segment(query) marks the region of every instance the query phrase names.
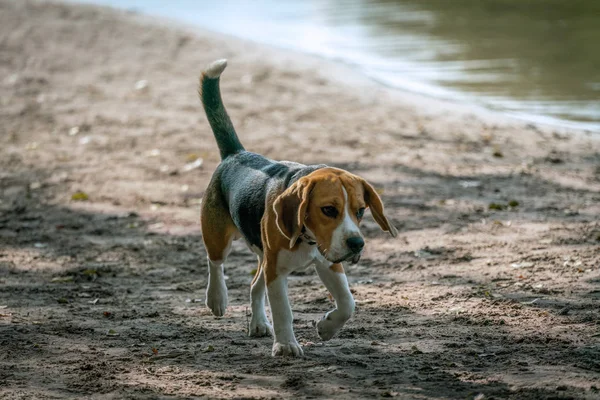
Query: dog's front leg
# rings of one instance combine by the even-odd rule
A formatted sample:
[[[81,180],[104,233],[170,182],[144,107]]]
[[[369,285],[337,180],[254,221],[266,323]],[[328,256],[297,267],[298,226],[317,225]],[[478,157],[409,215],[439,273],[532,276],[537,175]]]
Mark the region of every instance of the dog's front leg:
[[[303,351],[296,339],[293,330],[293,316],[288,297],[288,292],[287,275],[279,275],[270,281],[271,276],[267,273],[265,278],[267,282],[267,291],[272,315],[274,338],[274,342],[272,350],[272,356],[303,356]]]
[[[342,327],[345,323],[353,314],[355,307],[355,303],[349,288],[348,282],[341,263],[331,265],[327,263],[316,263],[316,270],[320,278],[335,300],[336,304],[336,309],[328,312],[317,324],[317,333],[322,340],[330,340]]]

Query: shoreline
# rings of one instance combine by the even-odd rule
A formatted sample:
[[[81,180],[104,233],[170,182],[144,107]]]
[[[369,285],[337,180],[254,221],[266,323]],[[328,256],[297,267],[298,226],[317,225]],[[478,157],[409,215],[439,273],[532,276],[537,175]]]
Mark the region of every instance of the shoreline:
[[[448,92],[448,96],[431,94],[389,84],[379,78],[361,70],[360,65],[346,60],[336,60],[321,54],[289,48],[279,45],[245,38],[232,34],[220,32],[189,23],[158,16],[136,13],[142,20],[147,19],[147,24],[155,24],[166,23],[174,29],[182,29],[193,34],[216,37],[250,44],[272,54],[278,53],[287,54],[303,63],[309,65],[321,63],[325,69],[329,71],[328,78],[339,82],[345,86],[352,86],[356,84],[367,86],[374,85],[387,92],[390,97],[395,98],[404,103],[415,103],[434,107],[440,113],[445,110],[449,110],[466,115],[473,114],[482,119],[499,123],[533,125],[547,130],[551,130],[578,135],[600,135],[600,127],[596,124],[591,128],[587,122],[565,120],[543,115],[518,113],[494,107],[484,102],[479,102],[474,99],[469,100],[466,95],[456,92]],[[348,75],[343,78],[338,77],[336,71],[340,74]],[[108,9],[123,10],[107,6]]]
[[[249,43],[275,52],[279,51],[295,53],[310,58],[314,58],[325,63],[340,65],[351,71],[391,91],[397,91],[402,95],[435,100],[444,103],[459,105],[458,109],[471,108],[473,112],[480,114],[485,112],[498,114],[498,117],[523,122],[529,124],[541,125],[549,129],[567,129],[579,133],[600,134],[600,127],[597,123],[582,121],[576,121],[540,114],[511,111],[482,98],[478,100],[476,95],[471,95],[423,81],[415,81],[416,86],[424,90],[415,89],[415,85],[408,80],[402,81],[397,85],[389,82],[382,76],[371,73],[355,59],[344,59],[335,55],[328,55],[320,53],[314,49],[304,49],[265,39],[253,38],[249,39],[238,35],[238,33],[230,33],[165,16],[148,14],[135,10],[131,11],[125,8],[118,8],[111,4],[80,3],[76,0],[69,0],[73,4],[80,4],[94,6],[105,7],[136,16],[142,19],[146,18],[148,23],[163,23],[168,22],[174,29],[183,29],[205,35],[213,35]]]
[[[530,124],[383,87],[344,65],[212,33],[173,26],[171,22],[96,6],[57,2],[0,0],[0,103],[0,331],[1,398],[163,397],[254,398],[289,398],[470,397],[539,399],[555,396],[557,390],[569,398],[585,399],[597,397],[600,353],[597,344],[600,285],[600,137]],[[222,57],[230,61],[221,78],[222,98],[245,148],[270,158],[340,167],[367,179],[380,193],[391,221],[400,230],[397,239],[390,239],[367,213],[361,226],[367,243],[361,262],[346,269],[358,311],[333,341],[320,342],[313,324],[334,307],[318,277],[310,269],[289,279],[289,294],[294,313],[294,329],[307,357],[300,359],[275,359],[270,356],[272,339],[247,336],[249,286],[257,259],[238,241],[225,265],[230,306],[224,318],[214,318],[204,305],[207,262],[199,225],[199,204],[220,156],[197,94],[198,75],[208,63]]]

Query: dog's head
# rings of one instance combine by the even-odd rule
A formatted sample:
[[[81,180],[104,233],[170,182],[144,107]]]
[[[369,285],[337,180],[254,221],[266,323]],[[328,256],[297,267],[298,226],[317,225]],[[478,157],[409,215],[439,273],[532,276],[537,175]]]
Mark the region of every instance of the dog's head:
[[[300,179],[278,196],[272,205],[276,215],[277,228],[289,241],[290,249],[304,233],[316,241],[320,253],[328,260],[335,263],[347,260],[358,261],[364,246],[364,240],[359,228],[365,209],[370,208],[373,217],[382,229],[396,238],[397,230],[387,219],[380,197],[370,184],[363,179],[344,170],[333,168],[322,168]]]

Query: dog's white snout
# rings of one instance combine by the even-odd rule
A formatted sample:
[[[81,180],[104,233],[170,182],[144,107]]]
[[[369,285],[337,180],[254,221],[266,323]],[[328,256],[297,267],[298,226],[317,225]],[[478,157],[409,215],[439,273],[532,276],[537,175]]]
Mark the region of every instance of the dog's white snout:
[[[345,200],[345,204],[342,221],[334,231],[333,234],[331,243],[332,243],[330,254],[332,258],[338,260],[346,257],[352,254],[359,254],[364,246],[364,240],[361,234],[358,226],[351,216],[349,206],[347,191],[343,188],[342,188]]]

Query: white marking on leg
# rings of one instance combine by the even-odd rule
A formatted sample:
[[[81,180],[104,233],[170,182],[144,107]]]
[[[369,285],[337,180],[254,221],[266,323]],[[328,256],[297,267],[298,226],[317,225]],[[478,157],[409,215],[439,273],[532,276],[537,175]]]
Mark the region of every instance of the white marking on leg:
[[[248,242],[247,245],[252,252],[256,254],[259,258],[261,261],[263,257],[263,251],[258,247],[254,245],[250,245]]]
[[[272,315],[274,336],[274,342],[272,350],[272,356],[303,356],[303,350],[295,338],[293,330],[293,314],[288,300],[287,283],[287,275],[279,275],[268,285],[267,290]]]
[[[351,293],[345,273],[334,272],[330,267],[331,263],[321,263],[317,262],[316,266],[316,270],[320,278],[328,290],[334,298],[336,303],[336,309],[328,312],[317,324],[317,333],[322,340],[329,340],[342,328],[345,323],[353,314],[355,307],[355,302]]]
[[[265,309],[265,280],[263,270],[257,272],[259,275],[251,287],[251,303],[252,315],[249,327],[249,336],[258,337],[267,336],[271,334],[272,328],[268,320]],[[259,256],[259,270],[262,263],[262,257]]]
[[[206,304],[211,310],[214,315],[220,317],[224,315],[227,307],[228,301],[227,289],[224,275],[223,264],[221,260],[211,261],[213,260],[208,259],[209,271],[208,284],[206,292]]]
[[[332,234],[331,247],[329,253],[329,258],[333,260],[339,259],[347,255],[350,251],[346,243],[346,238],[358,236],[362,237],[359,228],[350,215],[348,196],[346,189],[342,187],[345,202],[344,213],[342,222],[336,227]]]

